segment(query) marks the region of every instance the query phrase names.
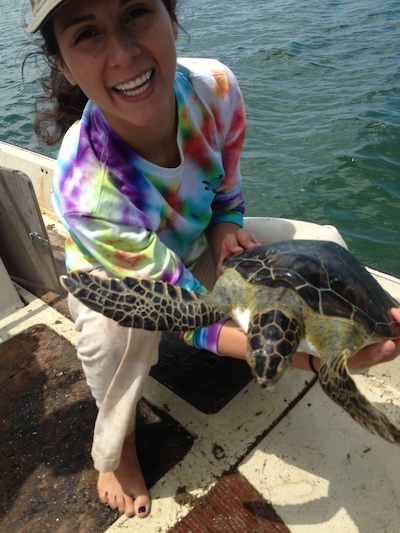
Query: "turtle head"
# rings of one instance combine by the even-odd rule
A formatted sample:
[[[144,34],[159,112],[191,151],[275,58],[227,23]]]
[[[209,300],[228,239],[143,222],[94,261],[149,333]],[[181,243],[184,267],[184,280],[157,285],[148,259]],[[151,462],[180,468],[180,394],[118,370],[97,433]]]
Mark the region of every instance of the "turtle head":
[[[276,383],[289,366],[297,349],[301,336],[301,328],[300,321],[281,310],[276,308],[272,308],[263,313],[255,314],[252,318],[251,325],[248,332],[248,339],[247,360],[258,383],[264,388]]]

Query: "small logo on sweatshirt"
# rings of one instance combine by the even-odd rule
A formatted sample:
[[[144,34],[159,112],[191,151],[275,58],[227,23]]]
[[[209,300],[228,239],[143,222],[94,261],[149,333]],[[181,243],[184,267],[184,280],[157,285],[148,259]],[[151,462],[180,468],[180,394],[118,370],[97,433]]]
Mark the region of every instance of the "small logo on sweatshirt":
[[[223,178],[223,176],[222,174],[215,178],[211,181],[203,180],[203,183],[206,185],[205,190],[211,190],[215,193],[219,192],[218,191],[219,186]]]

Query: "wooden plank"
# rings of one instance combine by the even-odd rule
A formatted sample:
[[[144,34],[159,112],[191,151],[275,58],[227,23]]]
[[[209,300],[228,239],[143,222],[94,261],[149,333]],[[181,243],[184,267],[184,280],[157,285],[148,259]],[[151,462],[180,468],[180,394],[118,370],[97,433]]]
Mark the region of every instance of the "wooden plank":
[[[242,533],[291,533],[276,513],[271,503],[263,499],[244,477],[237,473],[232,473],[222,477],[208,493],[196,502],[192,510],[182,520],[169,530],[170,533],[217,533],[221,532]],[[193,501],[193,496],[185,492],[184,486],[180,493],[176,495],[176,499],[184,504]]]
[[[0,256],[0,319],[12,313],[18,309],[22,308],[24,305],[17,292]]]
[[[0,167],[8,168],[18,170],[28,175],[31,180],[41,209],[45,209],[50,212],[53,211],[51,200],[51,185],[56,163],[56,159],[32,151],[24,148],[0,141]]]
[[[41,285],[56,291],[60,290],[58,276],[51,247],[35,193],[30,178],[23,172],[0,167],[0,255],[10,275],[19,278]]]

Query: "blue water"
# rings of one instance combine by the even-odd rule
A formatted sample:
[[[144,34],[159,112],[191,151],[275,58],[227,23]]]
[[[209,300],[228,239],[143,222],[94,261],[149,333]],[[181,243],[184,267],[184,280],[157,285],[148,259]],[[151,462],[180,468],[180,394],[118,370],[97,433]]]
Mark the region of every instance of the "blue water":
[[[248,216],[281,216],[337,225],[351,248],[362,261],[400,276],[400,2],[396,0],[325,0],[243,0],[236,2],[221,0],[181,0],[178,11],[181,24],[190,36],[182,32],[178,44],[179,55],[216,57],[229,65],[238,77],[245,99],[248,118],[248,130],[242,161],[242,169]],[[1,108],[0,139],[51,155],[57,152],[38,144],[32,131],[33,99],[41,93],[34,64],[28,63],[24,85],[20,73],[22,58],[32,48],[30,39],[23,30],[23,0],[9,4],[8,0],[0,0],[0,45],[2,72],[0,82]]]

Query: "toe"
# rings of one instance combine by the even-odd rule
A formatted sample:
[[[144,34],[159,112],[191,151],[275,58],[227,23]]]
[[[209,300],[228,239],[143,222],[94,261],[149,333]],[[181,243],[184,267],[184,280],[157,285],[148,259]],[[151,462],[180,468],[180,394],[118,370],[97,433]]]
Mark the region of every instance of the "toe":
[[[128,518],[135,516],[136,512],[135,509],[135,505],[134,500],[130,497],[126,497],[125,499],[124,506],[124,510],[121,512],[124,512],[125,516]]]
[[[125,495],[121,495],[117,498],[116,499],[116,504],[119,512],[122,514],[128,510],[128,507],[129,501],[127,502],[124,496]],[[127,516],[131,516],[129,515],[127,514]]]
[[[151,506],[149,497],[145,496],[141,496],[141,497],[136,498],[134,503],[135,505],[135,513],[139,518],[143,518],[149,515],[150,511],[150,506]]]
[[[108,504],[108,493],[104,491],[105,492],[98,490],[98,495],[101,502],[102,503],[106,505]]]

